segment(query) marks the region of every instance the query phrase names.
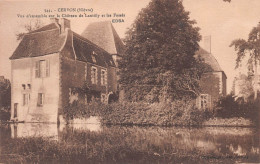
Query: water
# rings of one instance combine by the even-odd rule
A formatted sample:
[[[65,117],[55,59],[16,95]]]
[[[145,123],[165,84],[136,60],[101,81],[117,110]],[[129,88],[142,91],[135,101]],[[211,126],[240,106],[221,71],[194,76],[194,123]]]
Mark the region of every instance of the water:
[[[106,126],[102,126],[99,124],[73,124],[68,126],[62,125],[58,126],[54,124],[26,123],[1,125],[0,131],[1,135],[0,141],[2,150],[4,143],[1,142],[7,142],[12,139],[45,137],[52,141],[56,141],[59,143],[64,142],[68,144],[86,145],[89,154],[92,149],[91,144],[97,147],[100,146],[104,154],[117,150],[121,151],[126,150],[137,151],[142,154],[147,154],[152,155],[156,162],[162,163],[166,157],[168,161],[175,160],[170,158],[178,156],[179,160],[177,163],[182,163],[182,160],[187,161],[183,163],[189,163],[190,158],[195,154],[199,155],[199,160],[195,163],[222,162],[228,163],[245,162],[260,162],[259,158],[260,154],[259,137],[259,131],[254,128],[215,127],[192,128],[174,127],[144,127]],[[132,163],[135,159],[139,161],[141,157],[134,156]],[[124,156],[119,158],[128,158],[127,153],[123,152]],[[106,157],[103,162],[106,162]]]

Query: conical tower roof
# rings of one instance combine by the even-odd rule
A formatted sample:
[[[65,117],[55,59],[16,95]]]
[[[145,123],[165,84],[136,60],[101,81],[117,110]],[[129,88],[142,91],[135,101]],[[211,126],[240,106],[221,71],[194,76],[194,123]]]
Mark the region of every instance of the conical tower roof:
[[[83,37],[89,40],[105,50],[109,53],[113,55],[115,54],[118,55],[123,55],[124,53],[124,45],[119,36],[115,30],[113,26],[110,21],[104,21],[102,22],[98,22],[90,23],[86,28],[81,35]]]

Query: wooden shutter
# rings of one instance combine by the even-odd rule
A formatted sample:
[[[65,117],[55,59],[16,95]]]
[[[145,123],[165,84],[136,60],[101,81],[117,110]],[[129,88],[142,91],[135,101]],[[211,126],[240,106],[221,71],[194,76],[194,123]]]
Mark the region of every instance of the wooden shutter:
[[[38,78],[39,78],[39,63],[40,65],[39,61],[36,61],[35,64],[35,77]]]
[[[38,94],[38,98],[37,105],[40,106],[41,100],[41,96],[39,92]]]
[[[49,77],[50,75],[50,64],[49,60],[46,60],[46,77]]]

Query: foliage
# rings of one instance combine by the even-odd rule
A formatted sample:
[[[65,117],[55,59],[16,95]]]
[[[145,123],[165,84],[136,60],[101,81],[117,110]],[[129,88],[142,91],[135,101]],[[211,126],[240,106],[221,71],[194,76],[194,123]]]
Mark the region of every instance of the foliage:
[[[250,98],[249,96],[249,101],[244,101],[244,99],[242,98],[236,100],[235,98],[236,97],[231,94],[224,97],[222,97],[218,102],[216,106],[216,110],[215,117],[226,118],[242,117],[243,118],[249,119],[255,123],[255,125],[259,125],[259,118],[260,114],[259,109],[260,103],[260,99],[253,100],[253,96],[252,94]]]
[[[140,12],[131,28],[127,31],[125,40],[126,46],[126,52],[119,63],[120,73],[120,83],[122,87],[126,92],[126,96],[128,100],[135,101],[157,102],[164,101],[168,99],[181,99],[186,96],[195,96],[198,92],[198,80],[204,70],[198,69],[199,65],[193,56],[199,47],[198,43],[200,39],[199,29],[194,27],[195,21],[191,21],[189,17],[189,13],[185,11],[181,0],[152,0],[147,7]]]
[[[189,101],[179,100],[169,103],[156,103],[150,104],[143,102],[134,103],[126,102],[120,102],[109,104],[103,104],[95,102],[87,105],[77,104],[72,105],[64,109],[65,119],[70,120],[74,118],[86,118],[90,116],[100,116],[103,124],[122,125],[147,125],[170,126],[176,125],[185,126],[196,126],[201,125],[204,120],[210,118],[211,114],[210,112],[200,111],[196,109],[193,103]]]
[[[68,106],[64,108],[64,115],[66,120],[72,120],[74,118],[87,118],[91,116],[100,116],[102,115],[102,111],[104,111],[105,105],[99,102],[94,99],[95,100],[86,105],[81,103],[74,102],[73,104],[69,105]]]
[[[237,51],[236,68],[240,67],[239,66],[239,65],[246,56],[249,55],[249,58],[247,62],[249,68],[251,68],[260,61],[260,23],[256,26],[258,27],[254,27],[249,34],[248,39],[247,41],[243,39],[237,39],[233,41],[232,42],[230,46],[234,46],[236,51]]]
[[[248,70],[253,72],[255,77],[254,79],[256,84],[257,82],[258,84],[258,72],[257,74],[258,67],[260,63],[260,23],[255,27],[253,27],[253,28],[249,34],[248,39],[248,40],[241,39],[237,39],[232,42],[230,46],[230,47],[234,46],[236,51],[237,51],[236,66],[237,69],[240,65],[243,59],[247,56],[248,58],[247,62],[248,68]],[[257,96],[257,89],[254,91],[255,93],[254,97],[256,100]]]
[[[22,40],[23,36],[27,33],[31,32],[40,28],[44,25],[42,21],[39,19],[33,19],[29,21],[29,23],[24,24],[22,28],[23,28],[24,32],[18,32],[16,35],[16,39],[19,40],[17,41]]]
[[[237,126],[244,127],[248,127],[253,126],[252,121],[251,121],[248,119],[247,119],[240,117],[224,118],[215,117],[213,118],[212,118],[204,122],[203,125],[208,126],[232,126],[239,127]]]
[[[11,84],[9,80],[5,79],[4,79],[0,81],[0,119],[1,121],[5,121],[10,120],[11,106]]]
[[[99,132],[84,131],[66,127],[59,133],[58,141],[45,137],[14,138],[2,137],[8,133],[1,133],[0,148],[1,149],[0,158],[0,163],[128,163],[142,164],[159,163],[234,163],[239,159],[240,162],[249,163],[259,162],[259,153],[253,153],[252,148],[259,146],[257,135],[243,135],[239,134],[223,135],[233,131],[232,129],[213,129],[209,128],[205,129],[195,128],[191,129],[185,128],[171,128],[149,127],[129,127],[116,126],[112,127],[103,127],[103,130]],[[239,148],[246,152],[246,157],[238,155],[233,151]],[[234,149],[230,150],[230,144]],[[240,130],[236,129],[234,133]]]
[[[8,79],[4,79],[0,81],[0,97],[1,95],[0,99],[1,103],[0,101],[0,107],[7,107],[11,105],[11,84],[9,80]]]
[[[11,117],[11,110],[10,106],[8,107],[1,107],[0,110],[0,121],[9,121]]]
[[[248,100],[250,96],[254,93],[253,89],[253,85],[252,84],[253,78],[251,76],[247,76],[243,74],[240,74],[239,76],[234,79],[234,84],[233,84],[235,88],[233,88],[234,95],[235,94],[238,98],[242,98],[246,101]],[[239,93],[235,93],[235,92],[239,91],[237,92]],[[236,88],[236,91],[235,90]]]

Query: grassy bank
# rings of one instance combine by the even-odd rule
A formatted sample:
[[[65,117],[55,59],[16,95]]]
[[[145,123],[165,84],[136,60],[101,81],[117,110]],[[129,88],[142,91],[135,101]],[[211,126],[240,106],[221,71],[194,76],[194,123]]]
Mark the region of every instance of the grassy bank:
[[[8,139],[1,141],[1,149],[0,162],[7,163],[235,163],[235,161],[249,161],[253,162],[258,160],[257,154],[246,154],[246,156],[240,156],[235,154],[230,151],[221,151],[213,149],[207,149],[196,147],[197,141],[193,137],[207,140],[207,136],[197,132],[193,134],[190,139],[184,138],[191,133],[185,131],[185,129],[180,130],[178,133],[166,131],[160,128],[151,130],[150,128],[141,128],[135,127],[131,128],[119,127],[105,129],[101,132],[85,132],[69,128],[60,133],[58,141],[47,138],[39,137]],[[226,147],[226,143],[223,144],[223,139],[219,138],[218,144],[222,144]]]
[[[255,126],[251,120],[240,117],[226,118],[221,118],[215,117],[210,119],[203,122],[204,127],[205,126],[224,126],[241,127],[248,127]]]

